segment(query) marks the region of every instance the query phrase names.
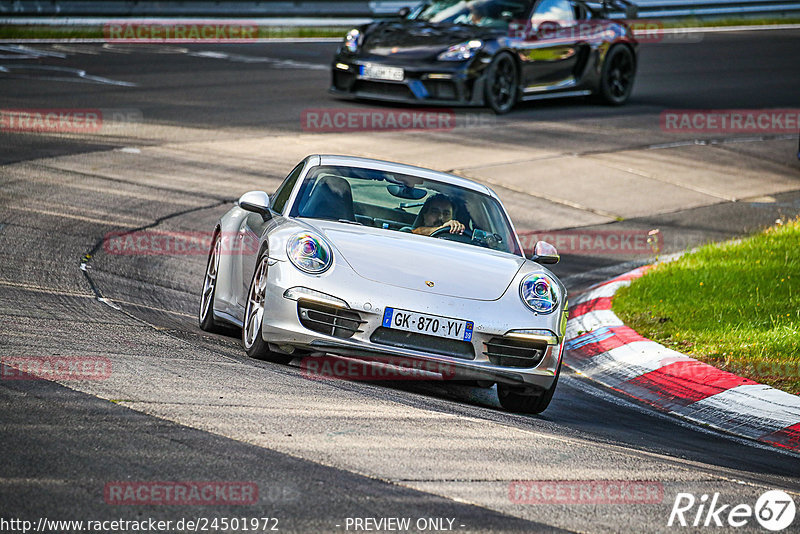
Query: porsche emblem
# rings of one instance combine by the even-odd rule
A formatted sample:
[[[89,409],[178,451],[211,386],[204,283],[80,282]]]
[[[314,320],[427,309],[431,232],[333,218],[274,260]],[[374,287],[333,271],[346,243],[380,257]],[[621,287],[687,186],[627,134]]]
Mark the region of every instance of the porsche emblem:
[[[434,287],[434,285],[435,285],[433,281],[427,281],[425,282],[428,287]]]

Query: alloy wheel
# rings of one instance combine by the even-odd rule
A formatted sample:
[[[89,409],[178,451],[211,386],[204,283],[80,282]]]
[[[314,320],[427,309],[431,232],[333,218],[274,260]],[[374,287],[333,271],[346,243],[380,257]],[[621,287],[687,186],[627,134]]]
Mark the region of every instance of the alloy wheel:
[[[265,306],[267,277],[268,259],[265,255],[258,265],[252,281],[248,297],[245,315],[243,341],[246,349],[252,347],[260,335]]]

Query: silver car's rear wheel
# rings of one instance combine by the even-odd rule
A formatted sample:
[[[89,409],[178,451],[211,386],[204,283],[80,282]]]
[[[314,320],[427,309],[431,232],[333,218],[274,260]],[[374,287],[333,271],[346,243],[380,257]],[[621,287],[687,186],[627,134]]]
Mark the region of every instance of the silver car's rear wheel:
[[[219,269],[221,245],[221,240],[218,234],[210,251],[201,296],[200,306],[198,319],[200,328],[206,331],[217,331],[218,328],[214,320],[213,311],[213,306]]]
[[[290,356],[275,353],[270,350],[262,335],[262,326],[267,296],[267,278],[269,263],[268,255],[264,254],[258,260],[249,289],[242,331],[242,339],[245,350],[250,357],[284,363],[291,360]]]

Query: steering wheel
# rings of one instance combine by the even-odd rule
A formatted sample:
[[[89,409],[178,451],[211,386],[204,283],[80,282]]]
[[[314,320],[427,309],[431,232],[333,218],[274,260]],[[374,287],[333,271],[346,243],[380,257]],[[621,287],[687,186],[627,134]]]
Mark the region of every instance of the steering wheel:
[[[465,231],[463,234],[455,233],[450,233],[450,227],[443,227],[445,228],[440,228],[431,233],[430,237],[445,239],[458,242],[471,243],[473,239],[471,231],[465,229]]]

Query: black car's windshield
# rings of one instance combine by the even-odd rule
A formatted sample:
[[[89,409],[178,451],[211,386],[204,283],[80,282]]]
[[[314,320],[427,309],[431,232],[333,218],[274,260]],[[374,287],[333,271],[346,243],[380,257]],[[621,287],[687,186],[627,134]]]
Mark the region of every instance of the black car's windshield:
[[[499,202],[490,196],[467,188],[400,173],[345,166],[320,166],[310,170],[300,188],[290,214],[299,217],[333,220],[392,231],[413,233],[421,227],[438,227],[452,219],[463,224],[464,234],[443,235],[442,238],[519,255],[520,251],[505,213]],[[445,217],[441,212],[443,207],[448,209]],[[446,228],[441,234],[448,233]]]
[[[510,20],[518,20],[526,18],[532,4],[533,0],[441,0],[427,3],[410,15],[410,19],[438,23],[464,24],[484,27],[507,28]]]

